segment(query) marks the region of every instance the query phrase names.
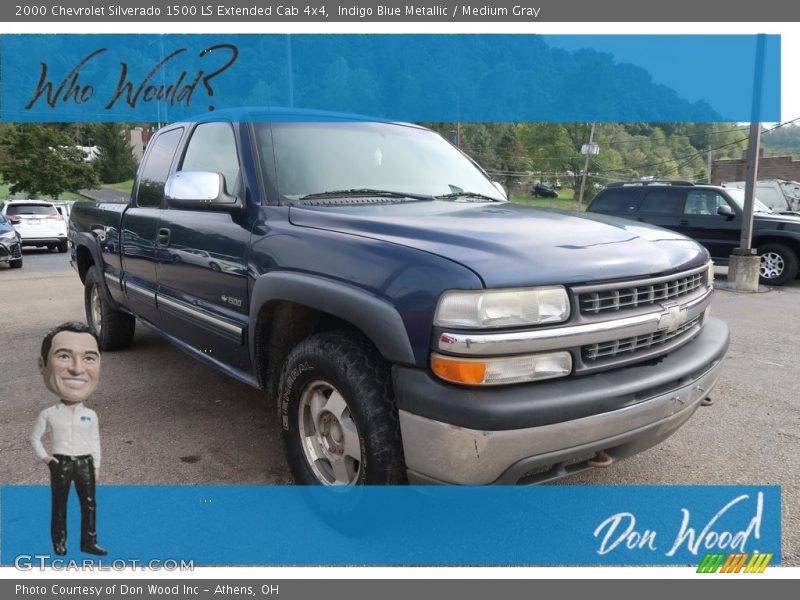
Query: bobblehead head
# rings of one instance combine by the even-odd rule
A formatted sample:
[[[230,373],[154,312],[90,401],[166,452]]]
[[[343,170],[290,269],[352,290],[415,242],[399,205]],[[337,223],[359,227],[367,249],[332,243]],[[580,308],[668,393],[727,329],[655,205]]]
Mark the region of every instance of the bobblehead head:
[[[47,388],[62,400],[69,404],[83,402],[89,398],[96,389],[99,381],[101,357],[97,343],[92,334],[69,331],[61,331],[53,337],[51,346],[46,359],[39,357],[39,369]]]

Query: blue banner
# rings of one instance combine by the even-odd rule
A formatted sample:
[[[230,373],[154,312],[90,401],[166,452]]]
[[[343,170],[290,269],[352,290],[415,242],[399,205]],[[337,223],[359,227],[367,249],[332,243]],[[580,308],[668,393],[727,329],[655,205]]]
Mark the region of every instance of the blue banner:
[[[5,121],[176,121],[214,110],[243,106],[286,107],[360,114],[368,118],[413,121],[780,121],[780,36],[761,36],[765,43],[762,63],[757,64],[757,35],[582,35],[578,36],[532,35],[39,35],[2,35],[1,44],[2,104],[0,118]],[[755,71],[760,71],[763,89],[760,103],[753,101]]]
[[[97,490],[99,543],[110,549],[103,561],[191,560],[196,565],[698,565],[707,553],[773,553],[772,564],[780,563],[781,535],[780,487],[773,486],[630,486],[596,487],[570,486],[467,488],[457,487],[377,487],[338,489],[307,487],[100,486]],[[37,555],[50,555],[50,489],[42,486],[5,486],[0,489],[0,564],[13,565]],[[76,497],[70,498],[66,561],[92,558],[78,552],[80,514]]]

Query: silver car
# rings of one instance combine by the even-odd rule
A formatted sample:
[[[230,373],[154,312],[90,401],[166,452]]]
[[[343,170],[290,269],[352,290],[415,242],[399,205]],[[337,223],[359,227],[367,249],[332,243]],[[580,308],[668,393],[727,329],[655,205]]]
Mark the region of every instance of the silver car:
[[[21,252],[20,238],[18,233],[6,219],[0,213],[0,264],[4,263],[8,263],[11,268],[22,268],[23,260]]]

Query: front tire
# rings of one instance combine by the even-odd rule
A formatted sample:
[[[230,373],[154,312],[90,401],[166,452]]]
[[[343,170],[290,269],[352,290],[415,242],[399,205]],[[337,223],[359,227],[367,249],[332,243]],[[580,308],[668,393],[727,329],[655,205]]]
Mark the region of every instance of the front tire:
[[[23,260],[24,259],[20,258],[18,259],[9,261],[9,264],[10,268],[22,268],[23,264]]]
[[[798,258],[796,253],[786,245],[778,243],[768,243],[758,248],[761,262],[760,264],[759,279],[762,284],[776,286],[783,285],[796,277],[798,272]]]
[[[279,383],[279,401],[284,443],[288,461],[296,483],[329,485],[398,484],[407,482],[398,417],[392,396],[390,368],[372,345],[360,337],[348,332],[325,332],[309,337],[294,348],[286,359]]]
[[[97,267],[93,266],[87,273],[85,281],[85,308],[87,323],[95,329],[100,341],[99,346],[102,351],[114,350],[127,348],[132,342],[135,329],[135,320],[133,316],[112,308],[105,289],[102,283],[102,275]]]

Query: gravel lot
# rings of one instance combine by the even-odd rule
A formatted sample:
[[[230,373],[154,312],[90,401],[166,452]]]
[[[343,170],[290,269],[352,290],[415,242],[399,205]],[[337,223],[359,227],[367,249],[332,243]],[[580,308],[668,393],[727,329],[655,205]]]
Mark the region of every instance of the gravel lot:
[[[800,279],[789,286],[754,295],[718,290],[712,312],[730,325],[733,344],[711,407],[701,407],[689,423],[663,445],[606,469],[570,478],[565,484],[630,485],[766,484],[783,486],[783,565],[800,566],[800,384],[792,362],[800,335]],[[143,327],[138,327],[134,345],[129,350],[104,354],[101,384],[91,403],[101,419],[104,455],[100,484],[284,484],[292,482],[283,456],[275,409],[268,405],[261,393],[200,364]],[[47,470],[36,461],[26,437],[39,411],[54,402],[43,386],[35,364],[43,331],[64,320],[84,320],[83,289],[65,254],[26,250],[21,271],[0,266],[2,293],[0,361],[0,469],[3,484],[47,484]]]

